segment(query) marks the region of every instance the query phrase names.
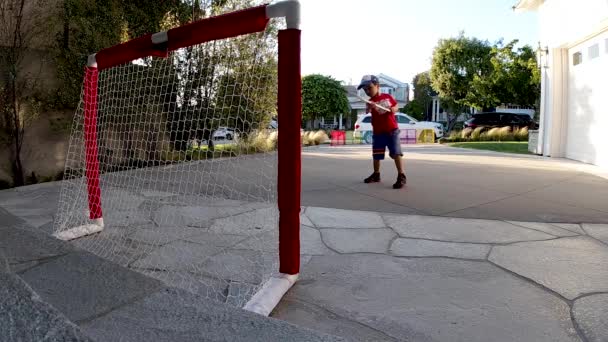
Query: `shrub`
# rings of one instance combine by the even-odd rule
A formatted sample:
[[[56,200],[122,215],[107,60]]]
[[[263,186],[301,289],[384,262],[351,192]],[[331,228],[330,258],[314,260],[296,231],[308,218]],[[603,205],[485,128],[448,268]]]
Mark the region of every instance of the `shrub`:
[[[514,132],[514,137],[516,141],[528,141],[528,137],[529,133],[528,127],[524,127],[519,129]]]
[[[466,139],[469,138],[469,137],[473,131],[471,128],[465,128],[465,129],[461,131],[461,137],[462,139]]]
[[[483,127],[478,127],[473,130],[473,131],[470,135],[470,140],[473,141],[480,141],[480,137],[482,133],[483,129]]]
[[[329,138],[326,132],[322,130],[320,130],[318,131],[312,135],[311,139],[314,144],[315,145],[319,145],[329,141]]]

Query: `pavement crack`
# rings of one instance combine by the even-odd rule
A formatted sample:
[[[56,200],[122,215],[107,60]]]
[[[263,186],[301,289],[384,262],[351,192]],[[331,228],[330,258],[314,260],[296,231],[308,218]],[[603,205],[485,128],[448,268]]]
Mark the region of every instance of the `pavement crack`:
[[[580,295],[572,300],[574,302],[581,299],[592,296],[599,295],[608,295],[608,292],[604,291],[599,291],[597,292],[591,292]]]
[[[85,324],[90,323],[95,320],[103,317],[108,315],[114,311],[128,306],[136,303],[156,293],[163,292],[166,288],[161,288],[156,290],[136,296],[129,300],[121,304],[115,306],[91,316],[75,321],[74,321],[78,326]]]
[[[502,220],[499,222],[503,222],[520,228],[534,231],[538,232],[555,237],[560,237],[560,236],[550,233],[537,229],[524,226],[514,222],[515,221],[510,221]],[[554,226],[556,230],[557,229],[562,230],[561,228]]]
[[[570,303],[570,319],[575,330],[580,339],[584,342],[589,342],[589,340],[580,326],[574,315],[574,305]]]
[[[346,254],[347,253],[342,253],[331,247],[326,243],[323,237],[323,232],[320,230],[319,229],[320,240],[325,247],[334,252],[340,255]]]
[[[489,259],[488,258],[487,262],[507,273],[512,275],[542,290],[560,299],[566,303],[571,306],[573,301],[565,297],[559,293],[539,283],[528,277],[522,275],[500,265],[496,263]]]
[[[307,301],[299,298],[292,297],[285,300],[286,301],[291,301],[302,304],[305,306],[308,306],[312,308],[316,311],[325,312],[328,316],[337,318],[337,320],[341,320],[349,322],[355,325],[358,325],[366,328],[378,334],[383,336],[383,340],[390,341],[399,341],[399,339],[390,335],[385,332],[374,327],[370,325],[348,317],[346,317],[320,305],[313,303]]]
[[[467,261],[471,262],[484,263],[488,261],[484,259],[458,258],[460,257],[439,256],[401,256],[391,255],[392,257],[402,259],[413,259],[411,260],[420,259],[443,259],[448,260]]]
[[[489,249],[487,254],[486,255],[485,260],[489,262],[489,259],[492,252],[494,248],[494,247],[492,244]]]

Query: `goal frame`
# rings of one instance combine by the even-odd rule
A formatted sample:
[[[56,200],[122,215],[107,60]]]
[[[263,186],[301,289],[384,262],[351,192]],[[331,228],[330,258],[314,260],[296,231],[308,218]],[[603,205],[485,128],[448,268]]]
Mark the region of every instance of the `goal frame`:
[[[171,51],[212,41],[265,31],[270,18],[285,18],[286,28],[278,32],[278,117],[282,127],[278,132],[278,167],[277,192],[279,216],[279,275],[268,280],[243,308],[268,316],[281,298],[297,280],[300,267],[300,226],[301,166],[301,73],[300,51],[301,47],[300,14],[300,4],[298,0],[287,0],[276,3],[263,5],[200,20],[165,31],[146,35],[100,51],[89,56],[85,70],[83,96],[85,149],[85,174],[88,194],[89,224],[71,228],[54,234],[60,240],[70,240],[101,232],[104,228],[103,213],[101,202],[100,173],[97,136],[97,87],[99,71],[149,56],[166,58]]]

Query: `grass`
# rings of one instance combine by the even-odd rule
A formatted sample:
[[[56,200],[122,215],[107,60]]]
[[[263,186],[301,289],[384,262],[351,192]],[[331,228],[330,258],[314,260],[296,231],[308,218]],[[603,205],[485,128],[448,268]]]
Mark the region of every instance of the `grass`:
[[[491,151],[507,153],[524,154],[531,154],[528,150],[528,144],[527,140],[522,142],[464,142],[449,144],[453,147],[474,149]]]

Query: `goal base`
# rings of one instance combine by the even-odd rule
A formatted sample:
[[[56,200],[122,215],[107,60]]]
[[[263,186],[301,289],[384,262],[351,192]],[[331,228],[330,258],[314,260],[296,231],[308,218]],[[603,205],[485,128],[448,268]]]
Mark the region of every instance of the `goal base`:
[[[103,218],[99,218],[92,221],[95,223],[79,226],[55,233],[53,236],[58,239],[65,241],[73,240],[79,238],[101,232],[104,227]]]
[[[290,275],[288,274],[280,274],[269,279],[262,287],[247,303],[243,308],[245,310],[260,314],[266,316],[268,316],[276,306],[287,291],[294,285],[298,278],[299,274]]]

